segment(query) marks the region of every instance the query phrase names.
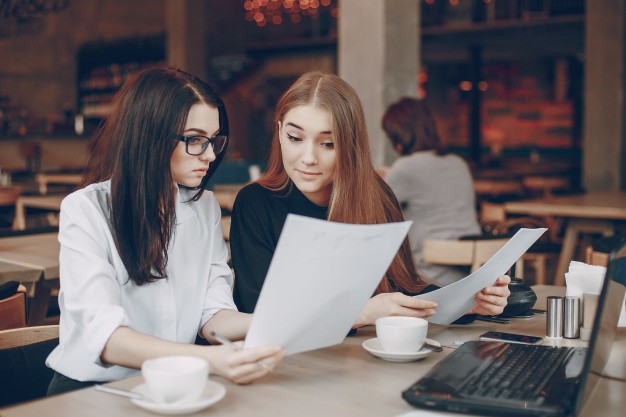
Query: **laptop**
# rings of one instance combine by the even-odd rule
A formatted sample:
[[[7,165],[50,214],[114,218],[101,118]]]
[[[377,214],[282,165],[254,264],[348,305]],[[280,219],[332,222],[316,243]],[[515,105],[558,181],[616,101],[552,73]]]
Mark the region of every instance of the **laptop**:
[[[434,366],[430,372],[404,391],[402,395],[405,400],[416,407],[462,413],[499,416],[573,416],[577,415],[593,391],[608,362],[617,329],[617,323],[623,306],[626,289],[626,240],[622,240],[611,253],[601,294],[599,298],[593,329],[588,347],[557,347],[537,345],[526,345],[487,341],[468,341]]]

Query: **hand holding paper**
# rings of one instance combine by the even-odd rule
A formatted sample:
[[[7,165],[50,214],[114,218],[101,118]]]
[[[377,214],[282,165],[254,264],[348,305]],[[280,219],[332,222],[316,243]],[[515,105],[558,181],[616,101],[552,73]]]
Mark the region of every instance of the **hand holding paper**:
[[[547,229],[542,227],[537,229],[521,229],[488,261],[476,271],[459,281],[429,293],[415,296],[422,299],[437,301],[439,305],[435,314],[428,319],[429,322],[439,324],[449,324],[468,312],[474,307],[476,294],[484,288],[494,283],[498,277],[504,274],[532,245]]]
[[[396,254],[410,227],[411,222],[369,225],[342,224],[289,214],[284,226],[257,304],[244,346],[281,345],[290,354],[324,347],[339,343],[343,340],[363,307],[374,292]]]

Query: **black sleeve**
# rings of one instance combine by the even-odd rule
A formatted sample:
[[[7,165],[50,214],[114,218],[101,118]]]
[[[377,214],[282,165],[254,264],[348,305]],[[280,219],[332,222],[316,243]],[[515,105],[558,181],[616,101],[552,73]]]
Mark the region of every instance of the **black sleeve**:
[[[277,238],[274,230],[276,220],[268,201],[268,197],[260,190],[260,186],[254,184],[241,190],[238,195],[234,204],[231,221],[230,239],[232,263],[234,270],[234,300],[239,310],[251,314],[254,310],[272,258],[277,244]]]

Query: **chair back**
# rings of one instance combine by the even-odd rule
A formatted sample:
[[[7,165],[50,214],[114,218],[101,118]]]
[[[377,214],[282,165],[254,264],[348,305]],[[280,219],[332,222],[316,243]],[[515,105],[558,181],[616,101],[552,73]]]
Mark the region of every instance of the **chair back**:
[[[425,239],[423,249],[423,261],[431,264],[442,265],[469,266],[472,272],[478,269],[498,251],[503,246],[508,242],[509,238],[499,238],[501,239],[449,240]]]
[[[473,241],[448,240],[426,239],[423,243],[423,261],[430,264],[442,265],[467,266],[471,265],[473,260],[474,246]]]
[[[588,246],[586,250],[586,263],[590,265],[594,265],[608,267],[609,254],[607,253],[596,251],[593,250],[592,246]]]
[[[586,247],[585,252],[585,259],[587,264],[607,267],[610,253],[613,247],[626,239],[626,236],[622,234],[618,234],[614,235],[606,236],[594,240],[592,244]]]
[[[18,292],[8,297],[0,300],[0,330],[4,330],[13,329],[26,326],[26,296],[25,292]]]
[[[510,240],[507,238],[501,238],[497,239],[491,239],[477,240],[473,241],[475,246],[473,258],[471,268],[471,272],[473,272],[480,268],[483,264],[487,262],[498,250],[506,244]]]
[[[4,387],[0,391],[0,407],[21,402],[44,397],[54,372],[45,365],[45,360],[52,350],[58,345],[59,325],[46,326],[24,327],[15,329],[0,331],[0,377],[0,386]]]

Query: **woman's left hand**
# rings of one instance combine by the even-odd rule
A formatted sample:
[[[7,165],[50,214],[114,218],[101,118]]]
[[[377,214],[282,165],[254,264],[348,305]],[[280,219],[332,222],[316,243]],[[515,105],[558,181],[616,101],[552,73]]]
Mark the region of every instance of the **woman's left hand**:
[[[476,300],[478,304],[470,311],[470,313],[493,316],[494,315],[498,315],[502,313],[507,304],[507,299],[510,293],[508,286],[511,280],[507,274],[499,277],[494,285],[485,288],[476,295]]]

